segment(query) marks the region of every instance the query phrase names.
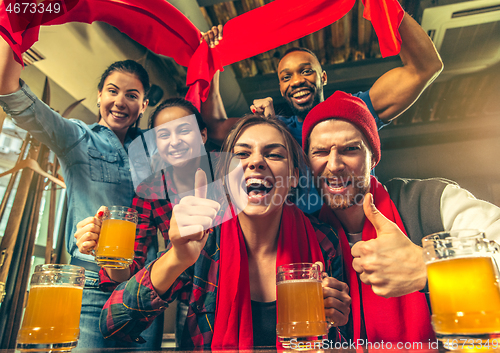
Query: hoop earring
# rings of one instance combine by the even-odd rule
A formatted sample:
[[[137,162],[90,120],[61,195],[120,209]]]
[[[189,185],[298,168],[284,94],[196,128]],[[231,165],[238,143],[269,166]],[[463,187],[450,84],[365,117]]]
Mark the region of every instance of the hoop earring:
[[[100,102],[97,102],[97,107],[100,108]]]

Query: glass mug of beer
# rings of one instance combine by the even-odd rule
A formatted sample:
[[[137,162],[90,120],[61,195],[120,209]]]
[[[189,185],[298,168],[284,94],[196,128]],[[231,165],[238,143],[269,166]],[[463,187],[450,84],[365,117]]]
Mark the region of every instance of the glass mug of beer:
[[[325,315],[322,284],[321,281],[321,270],[319,264],[303,263],[292,264],[279,266],[277,272],[277,330],[278,340],[285,349],[307,345],[314,347],[314,343],[320,342],[328,336],[329,325],[326,320]]]
[[[17,349],[24,352],[69,352],[72,348],[76,347],[80,332],[79,328],[83,289],[85,281],[85,268],[71,265],[44,264],[36,266],[31,279],[30,290],[21,328],[18,333],[17,342]]]
[[[496,242],[485,239],[484,233],[477,230],[454,230],[454,231],[435,233],[423,238],[422,242],[427,270],[429,291],[432,311],[432,321],[436,337],[446,343],[455,341],[476,344],[500,337],[500,293],[498,268],[495,258],[500,250],[500,246]]]
[[[134,255],[134,248],[136,229],[138,214],[136,210],[127,207],[119,206],[111,206],[104,214],[99,239],[95,251],[95,255],[97,264],[102,267],[123,269],[129,267],[133,261]]]

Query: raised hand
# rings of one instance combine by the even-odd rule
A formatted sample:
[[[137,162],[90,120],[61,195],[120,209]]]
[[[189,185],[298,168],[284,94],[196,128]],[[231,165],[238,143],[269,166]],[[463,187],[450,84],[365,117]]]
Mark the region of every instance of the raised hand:
[[[18,91],[20,88],[19,80],[22,69],[22,67],[14,58],[14,54],[10,46],[4,39],[0,37],[0,94],[4,95],[12,93]]]
[[[164,294],[172,285],[179,275],[196,262],[208,238],[209,233],[207,230],[211,227],[212,221],[215,217],[220,207],[218,203],[214,201],[206,199],[207,180],[205,172],[198,168],[195,177],[195,195],[182,198],[179,204],[174,206],[170,226],[169,236],[172,247],[160,257],[157,261],[152,264],[150,275],[151,282],[157,293],[160,295]]]
[[[195,195],[182,198],[179,204],[174,207],[171,222],[171,229],[169,233],[173,248],[170,250],[175,252],[179,260],[189,266],[195,263],[201,252],[206,242],[213,220],[216,216],[220,208],[220,204],[212,200],[206,199],[207,189],[207,180],[205,172],[200,169],[196,172],[195,179]]]
[[[369,193],[365,196],[363,207],[367,220],[371,222],[377,231],[377,238],[366,241],[360,241],[352,247],[351,251],[353,258],[353,269],[359,273],[360,280],[367,285],[371,285],[374,293],[386,298],[402,296],[424,288],[427,280],[422,248],[416,245],[401,231],[397,225],[389,220],[382,214],[378,210],[373,203],[373,196]]]
[[[250,107],[250,110],[255,114],[259,114],[268,117],[274,118],[275,117],[275,113],[273,104],[273,100],[270,96],[266,98],[260,99],[255,99]]]
[[[83,254],[91,254],[94,249],[96,248],[100,234],[102,222],[102,218],[104,214],[107,210],[107,206],[101,206],[94,217],[89,217],[81,221],[77,225],[77,230],[74,235],[77,241],[76,244],[79,250]]]
[[[201,32],[202,38],[200,41],[200,43],[204,40],[206,41],[210,48],[215,48],[215,46],[219,44],[219,41],[223,39],[222,33],[223,29],[223,25],[219,25],[217,26],[213,26],[209,31],[205,32]]]

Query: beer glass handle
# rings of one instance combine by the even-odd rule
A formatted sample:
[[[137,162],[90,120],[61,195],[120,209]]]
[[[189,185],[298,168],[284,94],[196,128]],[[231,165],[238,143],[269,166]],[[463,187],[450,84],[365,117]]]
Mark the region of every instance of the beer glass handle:
[[[493,240],[488,240],[488,249],[494,253],[500,253],[500,244]]]
[[[96,257],[96,252],[98,245],[98,243],[99,239],[97,239],[96,245],[89,251],[91,251],[91,255],[95,257]]]

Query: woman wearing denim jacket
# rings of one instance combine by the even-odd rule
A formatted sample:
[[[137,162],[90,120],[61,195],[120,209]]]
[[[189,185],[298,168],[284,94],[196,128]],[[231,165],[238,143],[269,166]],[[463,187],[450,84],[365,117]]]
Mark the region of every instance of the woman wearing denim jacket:
[[[16,125],[26,130],[38,140],[48,146],[57,156],[61,164],[67,189],[68,212],[66,221],[65,240],[67,249],[71,257],[71,264],[85,267],[86,282],[83,295],[80,325],[80,336],[78,347],[83,348],[120,347],[140,347],[135,343],[120,343],[104,340],[99,331],[99,317],[102,307],[110,294],[98,289],[98,275],[99,267],[95,264],[93,256],[81,254],[78,250],[74,236],[77,222],[86,217],[93,216],[100,205],[131,205],[134,194],[134,190],[127,151],[129,145],[141,132],[137,127],[140,118],[148,105],[147,94],[150,87],[148,74],[142,66],[131,60],[115,62],[104,72],[98,85],[97,102],[99,109],[98,122],[88,126],[80,120],[66,119],[38,99],[24,82],[20,79],[21,65],[14,60],[12,50],[2,38],[0,42],[0,104]],[[148,347],[141,346],[141,348],[160,348],[162,323],[158,322],[159,335],[152,328]]]

